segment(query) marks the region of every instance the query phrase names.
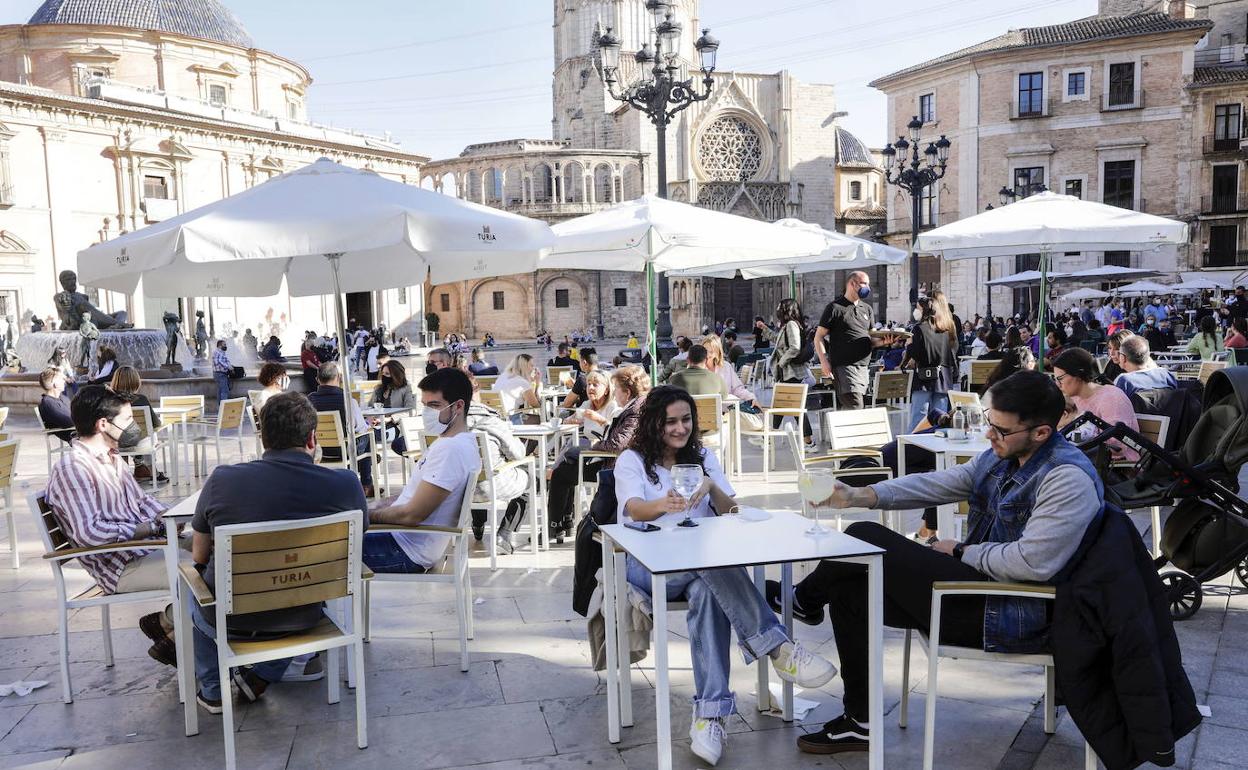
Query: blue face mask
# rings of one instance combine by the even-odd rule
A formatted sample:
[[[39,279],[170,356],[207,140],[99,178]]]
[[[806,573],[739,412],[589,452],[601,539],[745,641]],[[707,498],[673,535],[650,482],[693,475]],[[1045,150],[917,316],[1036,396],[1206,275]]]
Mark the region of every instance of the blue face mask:
[[[869,286],[860,286],[857,293],[859,298],[864,300],[870,297],[871,293],[871,290]]]

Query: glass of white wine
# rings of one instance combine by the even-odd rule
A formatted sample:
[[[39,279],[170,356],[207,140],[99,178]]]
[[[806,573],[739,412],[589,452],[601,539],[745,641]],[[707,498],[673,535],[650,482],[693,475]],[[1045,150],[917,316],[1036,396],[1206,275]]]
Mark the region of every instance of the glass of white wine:
[[[671,473],[673,484],[673,489],[685,499],[685,518],[677,526],[686,527],[695,527],[699,525],[690,516],[692,495],[697,491],[702,482],[704,472],[702,466],[695,464],[677,464],[672,467]]]
[[[799,472],[798,483],[799,491],[804,501],[813,508],[814,516],[814,523],[805,532],[809,535],[820,535],[825,534],[829,531],[821,525],[819,515],[820,504],[827,500],[833,493],[835,486],[835,479],[827,469],[809,469]]]

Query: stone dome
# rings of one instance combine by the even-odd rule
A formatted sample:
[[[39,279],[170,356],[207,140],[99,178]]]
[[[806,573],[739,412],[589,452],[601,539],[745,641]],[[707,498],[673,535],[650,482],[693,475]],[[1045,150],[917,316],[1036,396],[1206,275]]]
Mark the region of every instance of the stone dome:
[[[79,25],[114,26],[161,31],[210,40],[244,48],[254,48],[253,41],[238,19],[217,0],[46,0],[29,20],[28,25],[68,24]]]
[[[870,151],[866,144],[853,134],[847,130],[838,126],[836,130],[839,153],[839,162],[843,166],[875,167]]]

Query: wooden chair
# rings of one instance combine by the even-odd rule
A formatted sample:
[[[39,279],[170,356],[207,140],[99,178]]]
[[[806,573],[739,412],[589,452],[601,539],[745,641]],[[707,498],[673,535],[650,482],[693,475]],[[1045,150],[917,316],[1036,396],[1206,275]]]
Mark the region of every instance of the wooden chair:
[[[474,636],[473,619],[473,594],[468,560],[471,547],[471,505],[473,490],[477,482],[477,477],[469,477],[462,490],[459,517],[456,525],[451,527],[428,525],[406,527],[375,525],[370,527],[369,533],[392,532],[422,533],[451,535],[452,541],[441,562],[424,573],[376,573],[372,579],[364,584],[364,639],[370,639],[370,606],[371,584],[375,582],[420,583],[450,583],[454,585],[460,645],[460,669],[466,673],[469,665],[467,643]]]
[[[397,423],[399,434],[404,440],[405,450],[401,455],[402,477],[405,486],[410,474],[410,466],[411,462],[420,458],[423,454],[420,441],[423,430],[423,425],[421,417],[408,415],[399,417]]]
[[[505,420],[508,416],[508,412],[505,407],[501,392],[481,389],[478,393],[478,398],[482,404],[502,415]]]
[[[480,391],[485,392],[490,391],[499,377],[499,375],[479,375],[475,377]]]
[[[829,466],[833,476],[839,479],[854,477],[864,477],[875,480],[892,479],[892,469],[883,466],[883,456],[879,448],[892,441],[892,432],[887,409],[882,406],[859,410],[848,410],[830,413],[827,418],[827,434],[831,449],[827,454],[807,456],[802,450],[796,430],[790,429],[787,436],[795,458],[795,464],[799,472],[812,465]],[[845,469],[840,467],[842,462],[852,457],[865,457],[874,458],[880,465],[876,467]],[[880,510],[880,522],[888,525],[888,512]],[[837,525],[839,530],[843,511],[838,511]],[[893,522],[894,528],[898,528],[900,522]]]
[[[380,384],[380,380],[356,380],[351,383],[352,394],[357,403],[363,408],[369,404],[373,394],[376,389]]]
[[[214,421],[200,421],[204,428],[199,435],[188,438],[187,444],[193,449],[192,465],[204,474],[207,470],[207,450],[209,446],[213,448],[217,465],[222,464],[222,440],[237,441],[240,459],[245,455],[243,429],[244,416],[248,399],[241,397],[221,401]]]
[[[257,460],[262,457],[264,450],[261,433],[260,408],[257,404],[259,403],[259,394],[263,391],[257,390],[248,390],[246,415],[248,420],[252,426]]]
[[[63,703],[73,703],[69,658],[69,634],[68,623],[69,611],[89,607],[100,607],[104,645],[105,665],[111,668],[114,662],[110,618],[110,609],[113,605],[155,601],[168,602],[172,600],[171,592],[167,589],[108,594],[95,585],[70,598],[67,593],[63,572],[64,564],[71,560],[90,555],[163,549],[169,544],[166,540],[121,541],[100,546],[76,547],[67,536],[46,499],[46,491],[39,491],[28,496],[27,500],[45,550],[43,557],[51,566],[57,593],[58,619],[58,643]],[[184,667],[188,667],[189,659],[183,659]],[[194,702],[193,694],[187,701]]]
[[[546,368],[547,384],[552,387],[560,387],[562,384],[561,377],[564,373],[573,374],[573,367],[569,366],[549,366]]]
[[[947,395],[949,399],[951,410],[956,409],[959,405],[965,410],[983,410],[980,394],[968,391],[949,391]]]
[[[974,360],[970,362],[970,374],[968,380],[968,389],[977,392],[982,392],[986,389],[986,385],[989,377],[992,372],[1000,362],[997,360]]]
[[[880,369],[875,372],[871,394],[870,406],[879,406],[883,404],[892,419],[899,419],[902,424],[909,419],[911,393],[914,369],[886,371]],[[904,430],[905,426],[899,425],[899,430]]]
[[[1225,361],[1204,361],[1201,365],[1196,379],[1204,386],[1212,374],[1216,371],[1226,368],[1227,364]]]
[[[338,447],[338,458],[325,458],[323,451],[318,451],[315,461],[319,464],[335,468],[346,468],[358,473],[358,469],[350,467],[347,440],[342,424],[340,412],[335,411],[318,412],[316,435],[318,450],[328,447]],[[367,456],[373,457],[375,466],[380,462],[380,456],[374,441],[372,432],[368,430],[366,434],[369,443]],[[380,485],[374,484],[374,491],[380,489]]]
[[[481,469],[476,485],[484,485],[486,500],[472,503],[473,510],[486,510],[489,536],[487,540],[491,571],[497,569],[497,542],[499,511],[506,512],[510,500],[499,498],[495,485],[495,474],[514,468],[521,468],[529,478],[528,495],[528,507],[530,515],[531,542],[536,556],[539,533],[542,532],[541,502],[537,494],[536,458],[528,456],[512,461],[505,461],[492,468],[488,436],[482,432],[473,432],[478,446]]]
[[[132,406],[133,418],[140,431],[141,440],[135,447],[117,450],[121,457],[148,458],[151,469],[151,484],[154,491],[158,485],[158,474],[155,460],[158,453],[162,455],[167,466],[169,459],[168,453],[170,446],[163,438],[162,433],[171,430],[170,423],[164,423],[158,428],[153,428],[154,422],[150,408],[145,406]]]
[[[70,450],[70,445],[55,435],[66,430],[74,432],[72,428],[64,429],[48,429],[43,421],[37,405],[33,410],[39,427],[44,439],[47,465],[47,475],[50,476],[55,457],[58,460],[60,455]]]
[[[9,415],[10,407],[0,407],[0,429],[2,429],[4,425],[7,421]]]
[[[189,395],[187,396],[161,396],[159,406],[161,409],[172,408],[189,408],[194,409],[185,416],[186,421],[201,419],[205,411],[205,397],[202,395]]]
[[[16,512],[13,505],[12,494],[12,485],[19,448],[19,440],[7,438],[0,442],[0,489],[3,493],[7,526],[7,534],[10,552],[10,565],[13,570],[19,569],[19,550],[16,525]]]
[[[1168,416],[1136,413],[1135,417],[1139,426],[1139,433],[1146,438],[1160,446],[1164,447],[1167,439],[1170,419]],[[1149,506],[1151,521],[1152,553],[1155,558],[1160,556],[1161,525],[1160,516],[1160,506]],[[1111,463],[1111,467],[1120,470],[1128,470],[1137,466],[1138,461],[1118,460]],[[1127,509],[1128,513],[1137,509]]]
[[[774,468],[775,452],[774,442],[778,439],[783,440],[786,434],[781,428],[772,428],[772,417],[781,417],[792,416],[800,426],[806,414],[806,406],[807,385],[798,383],[777,383],[773,390],[771,406],[761,409],[761,427],[755,430],[743,424],[741,432],[743,436],[754,436],[762,439],[764,481],[769,481],[770,470]]]
[[[754,380],[754,368],[752,364],[742,364],[739,369],[738,374],[743,386],[747,388],[751,387]]]
[[[979,582],[952,582],[938,581],[932,585],[930,636],[910,629],[905,630],[903,650],[902,690],[899,712],[899,727],[906,728],[908,719],[910,652],[912,638],[917,637],[920,645],[928,656],[928,667],[923,758],[923,770],[931,770],[934,766],[935,721],[938,696],[938,665],[941,658],[991,661],[1045,667],[1044,732],[1051,735],[1056,732],[1055,674],[1053,656],[1047,653],[1028,654],[988,652],[978,648],[932,643],[932,639],[940,640],[943,599],[953,596],[997,596],[1054,600],[1056,590],[1051,586],[1039,584]],[[1090,746],[1085,744],[1085,769],[1097,770],[1097,759]]]
[[[227,770],[236,768],[234,705],[229,686],[231,668],[322,651],[327,652],[326,679],[329,704],[340,701],[339,649],[352,648],[358,748],[367,748],[367,723],[363,644],[363,589],[361,552],[364,532],[362,511],[355,510],[308,519],[269,521],[216,527],[213,531],[216,596],[189,562],[178,565],[181,582],[185,588],[180,621],[190,628],[190,601],[194,601],[201,610],[214,607],[216,629],[227,629],[231,616],[337,601],[349,604],[338,620],[328,613],[315,628],[280,638],[255,641],[228,638],[226,633],[217,632],[216,647],[222,687],[223,730]],[[187,696],[184,705],[187,736],[198,734],[197,699]],[[195,692],[193,666],[181,667],[185,693]]]

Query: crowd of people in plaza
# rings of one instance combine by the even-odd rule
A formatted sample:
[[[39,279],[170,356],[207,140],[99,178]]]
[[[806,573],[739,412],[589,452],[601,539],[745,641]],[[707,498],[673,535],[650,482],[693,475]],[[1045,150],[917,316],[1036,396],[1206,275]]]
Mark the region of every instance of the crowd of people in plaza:
[[[486,359],[492,336],[473,350],[454,337],[428,354],[419,378],[387,353],[384,330],[348,331],[351,367],[378,384],[365,403],[419,413],[424,451],[412,452],[393,418],[366,417],[359,400],[346,396],[334,338],[308,334],[298,362],[308,395],[290,392],[292,365],[265,357],[252,403],[265,452],[256,460],[219,465],[204,482],[187,542],[193,562],[211,586],[213,530],[221,525],[362,510],[366,525],[455,527],[465,494],[473,498],[473,535],[482,541],[487,524],[485,476],[507,509],[490,535],[503,555],[514,552],[537,505],[545,506],[548,528],[538,536],[559,544],[581,529],[617,521],[675,526],[679,521],[729,514],[739,502],[716,451],[702,442],[695,396],[735,397],[748,426],[764,428],[760,382],[747,388],[740,371],[762,359],[773,383],[815,383],[817,374],[839,409],[866,408],[873,368],[912,371],[907,431],[932,431],[948,421],[949,393],[960,388],[960,358],[997,362],[983,390],[989,448],[971,463],[921,474],[925,459],[907,454],[908,475],[854,488],[838,482],[826,504],[836,508],[928,509],[913,537],[867,521],[850,525],[847,533],[884,550],[884,622],[891,627],[928,630],[933,581],[1053,583],[1058,574],[1089,574],[1079,545],[1090,537],[1121,540],[1121,530],[1101,523],[1121,513],[1106,505],[1103,481],[1089,458],[1059,430],[1084,412],[1133,428],[1140,401],[1185,388],[1153,355],[1178,347],[1211,359],[1239,340],[1248,309],[1243,290],[1219,307],[1178,308],[1161,299],[1127,308],[1116,301],[1053,313],[1042,350],[1027,319],[961,318],[939,290],[917,299],[907,329],[876,322],[869,274],[855,271],[811,327],[796,298],[781,300],[771,320],[755,316],[743,346],[734,318],[706,328],[698,339],[680,338],[676,356],[654,371],[618,355],[607,361],[584,338],[562,342],[544,366],[529,353],[516,354],[500,369]],[[743,568],[701,570],[666,576],[667,598],[687,601],[695,687],[690,749],[710,765],[721,759],[736,699],[729,682],[732,634],[747,663],[766,657],[781,678],[807,688],[822,687],[840,671],[844,687],[843,713],[797,740],[800,750],[821,755],[866,750],[873,726],[868,714],[866,573],[864,567],[825,560],[788,597],[800,622],[833,625],[837,663],[797,643],[776,616],[785,598],[777,581],[760,592]],[[118,453],[143,439],[134,411],[148,405],[132,367],[114,364],[107,384],[83,384],[70,399],[63,370],[51,366],[41,374],[40,419],[68,448],[52,468],[45,497],[68,538],[78,546],[151,539],[153,550],[83,557],[83,566],[106,592],[145,590],[168,585],[160,543],[164,506],[136,482],[159,471],[136,463],[133,471]],[[942,642],[991,650],[1027,652],[1043,649],[1052,621],[1041,602],[980,597],[952,603],[945,613]],[[232,682],[243,701],[256,701],[278,681],[313,681],[325,676],[318,657],[304,656],[241,668],[226,676],[217,669],[213,618],[193,611],[197,702],[217,714]],[[421,573],[435,568],[448,552],[450,534],[413,531],[367,532],[362,561],[376,573]],[[530,500],[530,470],[518,462],[535,450],[516,428],[545,420],[543,397],[558,387],[554,413],[577,429],[574,438],[550,458],[542,500]],[[323,610],[317,605],[243,616],[225,632],[242,639],[275,638],[315,626]],[[326,468],[318,460],[342,462],[339,447],[317,445],[317,414],[333,411],[356,442],[356,468]],[[610,470],[615,506],[577,523],[577,481]],[[378,501],[374,445],[384,441],[408,467],[408,479],[396,497]],[[139,620],[153,659],[174,666],[171,613],[166,608]],[[961,541],[937,531],[934,506],[969,500],[970,516]],[[1134,650],[1166,673],[1136,682],[1149,693],[1177,682],[1164,650]],[[213,371],[226,398],[234,368],[222,342],[213,353]],[[693,494],[677,492],[672,472],[676,465],[700,467],[702,479]],[[631,555],[626,562],[627,582],[649,594],[651,575]],[[880,448],[884,464],[897,471],[897,442]],[[806,451],[816,451],[814,425],[801,420]],[[1136,460],[1135,450],[1115,442],[1115,459]],[[1102,709],[1095,720],[1126,719]],[[1178,318],[1191,340],[1178,342]]]

